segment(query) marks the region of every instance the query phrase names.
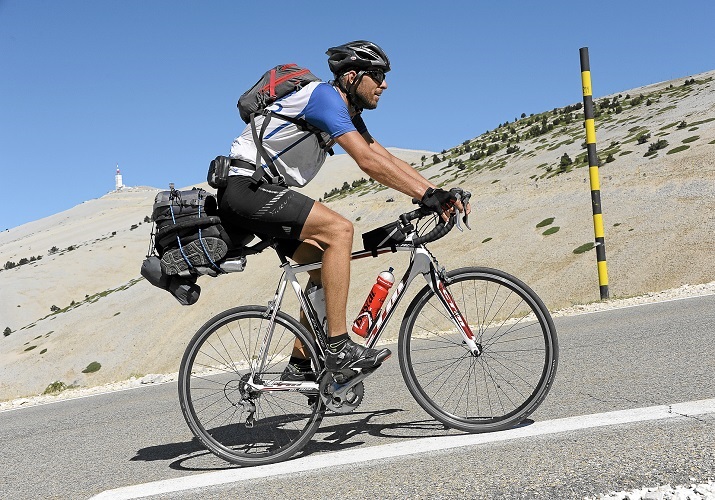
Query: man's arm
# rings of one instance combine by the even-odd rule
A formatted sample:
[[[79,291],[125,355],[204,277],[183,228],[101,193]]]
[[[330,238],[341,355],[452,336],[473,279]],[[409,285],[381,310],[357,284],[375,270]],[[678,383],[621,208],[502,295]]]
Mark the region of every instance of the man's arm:
[[[351,131],[336,138],[336,142],[355,160],[360,168],[369,176],[378,182],[417,199],[421,199],[429,187],[436,187],[423,177],[413,168],[405,162],[393,156],[372,138],[370,143],[356,131]]]
[[[424,177],[413,167],[404,161],[393,155],[370,135],[367,130],[361,136],[371,151],[372,151],[390,162],[393,166],[401,171],[402,175],[421,186],[424,186],[424,190],[421,196],[409,195],[420,200],[429,187],[436,189],[438,187]],[[456,206],[459,211],[463,211],[467,214],[471,214],[471,207],[469,203],[464,208],[461,202],[457,201]],[[406,194],[410,195],[398,187],[390,186]],[[365,172],[379,182],[386,184],[374,177],[367,171]],[[442,216],[446,221],[446,214]]]
[[[363,137],[370,147],[373,150],[382,156],[388,159],[406,174],[419,181],[426,183],[429,187],[436,188],[437,186],[425,178],[413,167],[406,162],[395,156],[385,148],[366,131],[363,135]]]

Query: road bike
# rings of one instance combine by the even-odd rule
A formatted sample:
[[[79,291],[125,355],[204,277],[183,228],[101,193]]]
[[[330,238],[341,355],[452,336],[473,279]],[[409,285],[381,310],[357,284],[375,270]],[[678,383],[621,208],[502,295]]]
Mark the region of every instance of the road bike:
[[[427,282],[408,305],[399,330],[397,352],[402,376],[412,396],[427,413],[450,428],[472,433],[506,430],[520,424],[541,404],[552,386],[558,363],[558,341],[552,319],[541,299],[524,283],[504,272],[484,267],[467,267],[446,271],[428,249],[426,245],[448,234],[455,225],[460,226],[458,212],[445,222],[423,207],[401,215],[394,225],[404,237],[403,242],[389,241],[379,248],[354,252],[352,260],[382,256],[397,251],[411,252],[408,267],[369,329],[364,343],[374,349],[409,286],[421,275]],[[283,272],[272,301],[265,305],[247,305],[229,309],[208,320],[191,339],[182,358],[179,375],[179,397],[182,411],[190,429],[205,447],[225,461],[245,466],[260,465],[285,460],[301,450],[317,431],[326,409],[339,414],[351,413],[362,402],[365,380],[374,370],[354,370],[349,375],[325,371],[326,331],[311,301],[300,285],[296,275],[320,268],[323,263],[291,264],[271,239],[245,249],[243,256],[271,247],[277,252]],[[281,380],[293,350],[300,349],[313,368],[302,381]],[[292,287],[312,332],[280,308],[288,285]]]

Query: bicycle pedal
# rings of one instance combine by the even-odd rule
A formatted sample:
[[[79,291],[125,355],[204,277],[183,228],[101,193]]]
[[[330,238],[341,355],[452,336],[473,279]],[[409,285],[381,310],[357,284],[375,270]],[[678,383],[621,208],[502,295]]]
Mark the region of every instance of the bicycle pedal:
[[[358,375],[358,372],[350,369],[344,369],[336,372],[332,372],[332,376],[335,383],[340,384],[344,384],[348,382],[353,378]]]

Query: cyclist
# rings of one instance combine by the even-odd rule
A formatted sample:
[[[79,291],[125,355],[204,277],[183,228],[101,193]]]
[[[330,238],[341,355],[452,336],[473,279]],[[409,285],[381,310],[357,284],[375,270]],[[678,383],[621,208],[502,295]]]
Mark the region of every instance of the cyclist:
[[[306,185],[316,174],[325,161],[327,148],[336,143],[346,151],[366,174],[376,181],[421,201],[445,219],[454,211],[455,197],[449,192],[438,188],[405,162],[395,157],[371,136],[362,118],[362,110],[375,109],[387,85],[385,75],[390,69],[389,58],[379,46],[369,41],[359,40],[327,49],[328,65],[335,78],[330,82],[313,82],[277,101],[267,109],[289,116],[302,118],[321,131],[322,140],[314,133],[303,130],[293,123],[274,117],[266,124],[262,146],[272,157],[280,175],[279,179],[266,177],[257,183],[251,177],[256,171],[257,149],[251,124],[233,142],[230,155],[233,160],[227,187],[218,190],[220,212],[225,225],[280,238],[279,246],[284,253],[298,263],[323,262],[322,271],[311,272],[310,281],[324,288],[328,329],[327,369],[333,371],[352,368],[370,368],[378,366],[391,355],[389,349],[369,349],[352,341],[347,332],[346,309],[348,294],[353,233],[352,223],[326,206],[292,189]],[[296,345],[283,380],[306,380],[305,374],[311,371],[310,363]],[[262,128],[264,116],[256,116],[255,129]]]

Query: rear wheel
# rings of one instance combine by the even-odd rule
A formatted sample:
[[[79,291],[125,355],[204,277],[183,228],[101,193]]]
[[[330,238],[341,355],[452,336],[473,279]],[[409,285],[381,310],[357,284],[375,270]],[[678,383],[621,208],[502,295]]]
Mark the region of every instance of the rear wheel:
[[[446,286],[483,351],[477,357],[470,352],[442,303],[428,286],[420,291],[408,308],[401,326],[398,348],[401,370],[407,386],[418,403],[431,415],[448,426],[469,432],[484,432],[506,429],[519,424],[539,406],[551,388],[558,363],[558,343],[553,322],[547,309],[537,295],[521,281],[498,270],[474,267],[458,269],[447,274]]]
[[[210,451],[227,461],[242,465],[261,465],[286,459],[304,447],[319,427],[325,408],[318,396],[317,383],[314,391],[287,390],[279,387],[274,390],[259,391],[249,384],[252,366],[258,366],[260,352],[270,322],[266,315],[266,308],[259,306],[243,306],[226,311],[209,320],[195,335],[184,353],[179,374],[179,397],[183,414],[192,432]],[[314,370],[307,378],[316,380],[320,365],[312,336],[294,319],[279,311],[276,318],[274,331],[266,348],[264,369],[254,374],[254,380],[264,385],[279,381],[291,355],[296,339],[301,342]]]

